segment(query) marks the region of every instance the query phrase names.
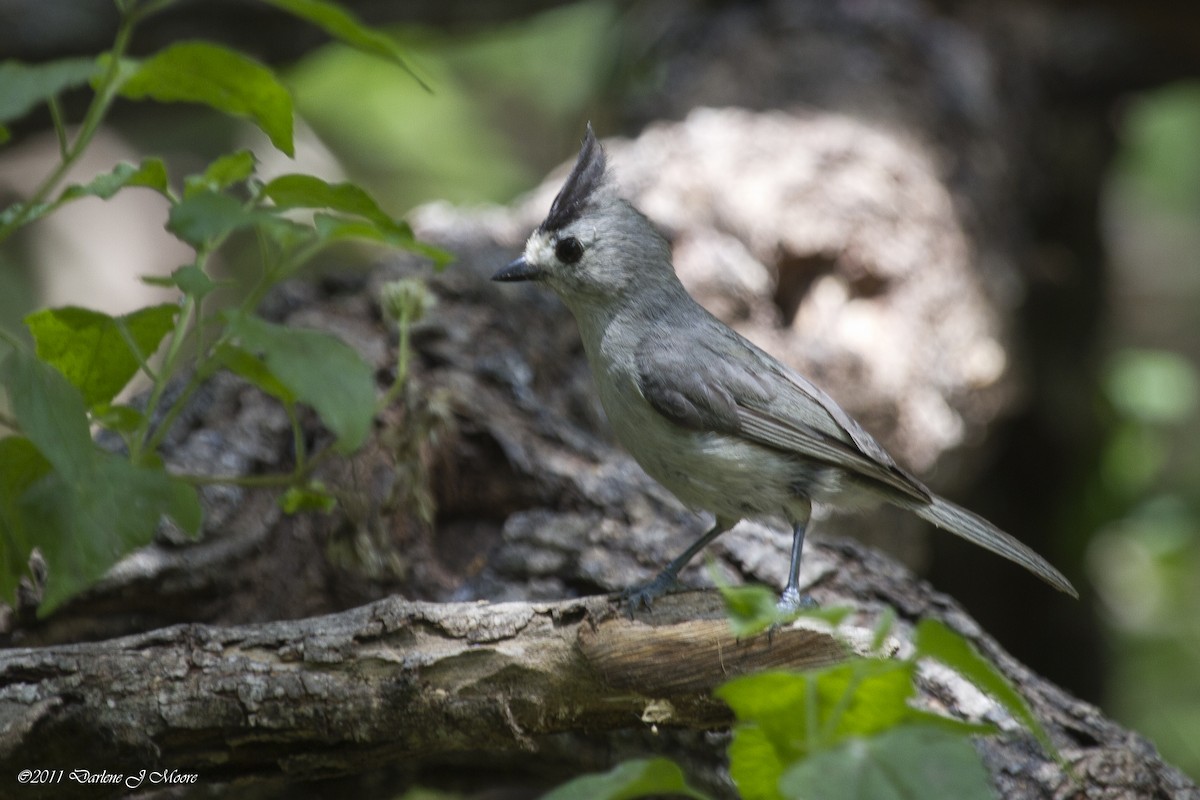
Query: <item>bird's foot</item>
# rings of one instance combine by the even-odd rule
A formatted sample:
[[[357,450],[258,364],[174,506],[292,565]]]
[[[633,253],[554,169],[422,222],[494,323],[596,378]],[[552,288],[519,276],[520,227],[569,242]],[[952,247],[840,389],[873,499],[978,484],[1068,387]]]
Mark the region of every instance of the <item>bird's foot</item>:
[[[768,641],[773,641],[775,635],[799,613],[820,607],[817,601],[808,594],[801,594],[795,587],[787,586],[776,603],[777,620],[770,625],[767,630]]]
[[[665,571],[660,573],[651,581],[644,585],[630,588],[623,591],[620,596],[622,601],[626,602],[628,615],[632,619],[636,611],[642,608],[650,610],[654,601],[676,587],[677,581],[677,575]]]
[[[789,585],[783,591],[776,605],[777,610],[783,613],[791,613],[819,608],[819,604],[811,595],[801,594],[797,588]]]

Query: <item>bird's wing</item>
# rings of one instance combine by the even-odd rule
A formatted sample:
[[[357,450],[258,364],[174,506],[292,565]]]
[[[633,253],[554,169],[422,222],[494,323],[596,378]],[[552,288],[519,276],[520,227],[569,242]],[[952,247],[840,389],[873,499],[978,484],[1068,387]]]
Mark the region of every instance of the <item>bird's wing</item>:
[[[654,409],[672,422],[692,430],[737,435],[766,446],[820,461],[886,486],[914,500],[928,501],[932,495],[918,480],[898,467],[880,445],[825,393],[745,340],[722,337],[697,337],[683,342],[663,337],[643,339],[638,348],[636,365],[639,388]]]

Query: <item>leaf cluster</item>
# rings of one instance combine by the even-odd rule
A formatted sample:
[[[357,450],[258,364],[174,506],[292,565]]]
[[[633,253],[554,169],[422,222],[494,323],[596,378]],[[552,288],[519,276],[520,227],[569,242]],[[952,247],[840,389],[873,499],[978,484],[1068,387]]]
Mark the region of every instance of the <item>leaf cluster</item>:
[[[1036,737],[1047,751],[1058,756],[1042,726],[1014,687],[961,636],[935,620],[922,620],[914,632],[912,654],[900,660],[877,655],[889,633],[893,616],[886,616],[875,633],[874,654],[830,667],[803,672],[771,671],[734,678],[715,691],[734,711],[733,737],[728,751],[730,775],[745,800],[901,800],[914,797],[949,797],[971,800],[995,797],[986,772],[969,737],[996,734],[994,726],[967,722],[918,709],[913,704],[919,665],[928,659],[944,665],[988,694]],[[709,796],[690,785],[679,767],[667,758],[626,761],[606,773],[582,776],[550,792],[544,799],[625,800],[643,797],[676,796],[705,799]],[[724,589],[735,629],[779,617],[759,602],[766,589]],[[814,613],[818,619],[837,622],[847,612],[835,609]]]
[[[200,172],[173,179],[163,159],[149,156],[138,164],[122,163],[84,183],[58,188],[69,168],[81,158],[115,100],[198,103],[258,126],[278,151],[294,154],[292,97],[270,68],[237,51],[206,41],[178,41],[141,60],[126,55],[136,25],[177,0],[116,0],[122,21],[112,49],[93,59],[75,58],[40,64],[0,62],[0,143],[8,139],[7,125],[45,103],[59,140],[60,162],[29,197],[0,211],[0,243],[24,226],[84,198],[108,199],[133,187],[154,191],[165,201],[165,229],[191,248],[195,257],[166,277],[146,277],[145,282],[176,291],[177,301],[115,316],[79,307],[44,309],[24,318],[32,345],[0,330],[10,352],[0,365],[0,381],[10,409],[0,421],[12,434],[0,439],[0,598],[11,597],[35,548],[42,553],[50,576],[39,611],[45,613],[93,581],[124,554],[147,543],[165,519],[193,536],[202,524],[196,486],[221,480],[291,487],[282,500],[288,511],[331,508],[332,495],[309,475],[324,452],[308,455],[296,408],[310,406],[332,434],[331,452],[352,453],[367,438],[378,404],[372,369],[354,350],[327,332],[289,329],[257,317],[255,307],[270,288],[288,278],[324,248],[352,239],[415,251],[443,265],[448,256],[417,241],[407,223],[391,218],[362,187],[295,174],[260,181],[255,156],[247,150],[221,155]],[[164,469],[157,448],[199,385],[220,368],[233,372],[281,402],[293,423],[295,468],[286,475],[245,477],[172,474]],[[396,44],[328,0],[260,0],[310,22],[345,44],[410,69]],[[210,257],[236,233],[258,237],[261,271],[237,307],[215,308]],[[90,86],[93,100],[72,133],[58,102],[63,91]],[[121,402],[117,397],[140,372],[151,387],[137,402]],[[118,451],[98,447],[93,431],[108,430],[122,442]],[[184,382],[182,392],[165,392],[170,381]]]

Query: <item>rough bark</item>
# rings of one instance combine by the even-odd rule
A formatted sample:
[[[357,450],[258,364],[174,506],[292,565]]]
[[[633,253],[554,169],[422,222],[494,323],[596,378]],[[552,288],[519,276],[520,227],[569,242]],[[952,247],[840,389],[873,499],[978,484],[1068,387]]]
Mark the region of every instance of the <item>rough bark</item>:
[[[976,742],[1002,797],[1055,798],[1066,796],[1196,798],[1200,792],[1156,755],[1151,745],[1033,674],[1010,658],[955,605],[890,561],[848,544],[815,549],[825,575],[817,591],[827,604],[849,604],[855,611],[837,634],[810,622],[740,641],[732,635],[715,591],[670,595],[632,620],[607,597],[545,603],[420,603],[391,598],[336,615],[237,627],[183,625],[99,643],[10,650],[0,653],[0,771],[11,777],[32,766],[68,771],[51,783],[24,786],[31,797],[100,797],[126,794],[125,778],[145,781],[137,789],[161,788],[162,775],[207,787],[226,782],[282,784],[389,769],[426,783],[477,792],[504,775],[526,777],[528,791],[580,770],[599,768],[631,731],[652,734],[659,750],[686,745],[704,783],[722,796],[735,796],[720,772],[722,738],[682,740],[672,731],[723,730],[730,712],[708,692],[722,682],[752,669],[824,667],[854,650],[853,641],[866,641],[886,605],[899,610],[896,636],[904,641],[917,618],[934,615],[969,637],[1018,685],[1081,782],[1077,785],[997,705],[951,674],[931,669],[922,675],[919,704],[970,720],[998,722],[1006,733]],[[120,777],[122,783],[94,785],[72,769]]]
[[[533,758],[547,738],[577,730],[612,731],[640,723],[703,728],[728,724],[728,711],[706,693],[724,677],[755,667],[830,663],[842,650],[826,633],[800,632],[737,642],[707,595],[682,595],[660,605],[650,625],[615,614],[605,598],[545,604],[434,604],[384,600],[340,615],[238,628],[181,626],[94,645],[8,651],[4,656],[3,761],[7,767],[68,762],[108,773],[136,774],[142,766],[199,774],[201,783],[267,778],[302,780],[402,764],[429,767],[474,753],[519,760]],[[92,786],[73,786],[69,779],[44,788],[40,796],[87,795]],[[102,735],[106,747],[89,753],[90,744]],[[678,668],[661,670],[664,657]]]

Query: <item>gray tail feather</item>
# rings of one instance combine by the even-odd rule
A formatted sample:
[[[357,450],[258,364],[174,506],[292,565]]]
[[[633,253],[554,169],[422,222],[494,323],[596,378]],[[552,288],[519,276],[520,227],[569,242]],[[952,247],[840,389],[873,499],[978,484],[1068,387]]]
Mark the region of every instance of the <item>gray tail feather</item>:
[[[979,516],[940,497],[934,496],[931,502],[927,504],[909,500],[892,501],[898,505],[911,511],[932,524],[997,554],[1022,566],[1062,592],[1078,599],[1078,593],[1069,581],[1053,566],[1026,545]]]

